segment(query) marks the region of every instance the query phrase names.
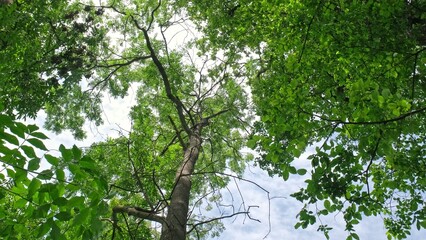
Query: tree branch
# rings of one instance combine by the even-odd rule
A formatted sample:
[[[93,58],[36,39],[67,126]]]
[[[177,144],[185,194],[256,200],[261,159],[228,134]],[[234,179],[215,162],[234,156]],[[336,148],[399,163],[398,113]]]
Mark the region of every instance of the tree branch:
[[[222,110],[209,116],[205,118],[207,121],[211,119],[220,115],[229,111],[229,109],[225,109],[223,110]]]
[[[367,125],[384,124],[397,121],[402,120],[412,115],[422,112],[426,110],[426,107],[422,107],[422,108],[403,114],[395,118],[388,119],[377,121],[369,121],[371,122],[365,121],[355,122],[339,120],[340,119],[331,119],[325,118],[321,116],[316,114],[311,114],[315,117],[317,117],[322,120],[339,124],[356,125]],[[303,112],[308,114],[308,112],[304,111]]]
[[[113,209],[113,219],[115,219],[117,213],[125,213],[131,216],[133,216],[139,218],[157,222],[161,224],[165,224],[165,218],[156,214],[156,212],[149,211],[138,207],[122,206],[115,206]]]
[[[249,206],[247,211],[234,213],[229,215],[223,216],[218,217],[209,219],[209,220],[204,221],[194,224],[190,224],[193,226],[188,232],[188,234],[194,230],[198,226],[215,221],[222,220],[222,219],[231,218],[237,215],[245,214],[247,216],[252,220],[259,222],[261,221],[250,216],[250,212],[249,211],[251,207],[257,207],[258,209],[258,206]]]
[[[183,140],[180,133],[182,131],[179,131],[176,125],[170,115],[168,117],[176,133],[177,139],[178,137],[179,142],[184,150],[185,150],[187,146]]]
[[[148,50],[150,51],[150,55],[161,76],[165,89],[167,97],[175,104],[176,110],[177,110],[179,119],[183,128],[188,135],[191,135],[192,132],[188,126],[187,122],[183,113],[184,109],[183,103],[172,93],[170,82],[166,71],[163,65],[158,58],[154,50],[148,34],[148,31],[144,28],[141,27],[133,16],[132,17],[132,18],[137,28],[143,32]]]

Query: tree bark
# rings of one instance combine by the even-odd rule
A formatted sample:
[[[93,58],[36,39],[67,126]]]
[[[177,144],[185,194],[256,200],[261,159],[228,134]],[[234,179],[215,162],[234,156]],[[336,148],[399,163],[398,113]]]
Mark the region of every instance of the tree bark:
[[[186,240],[186,228],[188,217],[188,213],[191,185],[191,174],[193,173],[195,165],[199,155],[199,151],[202,143],[201,136],[201,131],[204,125],[199,123],[191,133],[188,146],[184,152],[184,158],[181,165],[176,173],[175,186],[171,196],[171,199],[166,218],[166,220],[162,227],[161,240]]]

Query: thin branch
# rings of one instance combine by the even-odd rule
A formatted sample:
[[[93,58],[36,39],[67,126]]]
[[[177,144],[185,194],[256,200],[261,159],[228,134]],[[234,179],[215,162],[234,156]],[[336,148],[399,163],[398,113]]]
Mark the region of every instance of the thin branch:
[[[418,51],[415,55],[414,63],[413,65],[412,76],[412,80],[411,99],[414,99],[415,85],[416,76],[417,74],[416,75],[417,62],[419,54],[419,53]]]
[[[127,192],[136,193],[140,193],[139,191],[135,191],[135,190],[125,188],[114,184],[110,184],[110,186],[108,192],[108,194],[111,190],[113,186],[114,187]]]
[[[300,63],[305,49],[306,47],[306,45],[310,31],[313,21],[316,16],[317,13],[315,13],[310,20],[304,39],[300,55],[299,56],[298,63]],[[318,5],[317,10],[318,11],[320,4],[321,6],[321,1]]]
[[[183,140],[180,133],[181,133],[180,129],[179,131],[176,125],[170,115],[168,117],[176,133],[176,135],[180,143],[180,144],[184,150],[185,150],[187,146]]]
[[[131,157],[130,144],[130,140],[128,140],[127,145],[127,151],[128,159],[130,162],[134,171],[136,180],[146,201],[151,208],[152,209],[154,209],[154,206],[145,190],[140,177],[139,174],[138,170],[136,167],[134,162]]]
[[[219,175],[226,176],[233,178],[235,178],[242,181],[250,183],[254,185],[263,191],[267,193],[269,193],[269,191],[264,188],[257,183],[251,180],[245,179],[245,178],[230,174],[218,172],[214,172],[209,171],[205,172],[196,172],[192,173],[192,175],[209,174]]]
[[[170,146],[175,143],[176,139],[178,138],[176,134],[172,139],[163,149],[160,153],[159,156],[163,156],[167,151]]]
[[[251,213],[249,211],[251,207],[259,207],[257,206],[249,206],[248,209],[248,211],[243,212],[239,212],[224,216],[214,218],[194,224],[190,224],[193,226],[188,232],[188,234],[192,232],[197,227],[201,225],[215,221],[222,220],[222,219],[231,218],[235,216],[243,214],[247,215],[250,219],[255,221],[260,222],[260,220],[252,218],[249,214]]]
[[[130,226],[124,213],[122,213],[122,215],[123,217],[127,228],[128,234],[132,240],[133,239],[134,239]]]
[[[376,156],[379,145],[381,138],[382,131],[380,129],[380,136],[377,141],[374,149],[371,155],[371,157],[368,165],[365,171],[366,182],[367,190],[368,195],[370,195],[370,188],[368,180],[369,170],[372,164],[374,159]]]
[[[117,214],[118,213],[125,213],[131,216],[133,216],[139,218],[154,221],[164,225],[165,221],[165,218],[159,215],[155,212],[149,211],[138,207],[122,206],[117,206],[113,207],[113,216]]]
[[[151,13],[151,20],[148,26],[147,31],[149,31],[151,27],[153,22],[154,22],[154,15],[157,10],[158,10],[161,5],[161,0],[159,0],[158,3],[158,4]]]
[[[337,119],[331,119],[325,118],[321,116],[316,114],[312,114],[313,116],[325,121],[332,122],[339,124],[352,125],[366,125],[385,124],[397,121],[402,120],[412,115],[422,112],[426,110],[426,107],[422,107],[422,108],[403,114],[395,118],[387,119],[379,121],[372,121],[368,122],[368,121],[355,122],[345,121]],[[309,114],[309,113],[304,111],[304,113]]]
[[[207,117],[204,119],[208,121],[209,120],[220,115],[229,111],[229,109],[226,109],[222,110]]]
[[[103,65],[96,65],[96,67],[102,68],[119,67],[127,66],[137,61],[145,60],[151,58],[151,56],[141,56],[139,57],[135,57],[130,60],[126,62],[120,63],[109,64]],[[109,61],[117,61],[122,60],[124,59],[113,59]]]
[[[167,96],[175,105],[176,109],[178,113],[179,119],[183,128],[188,135],[191,135],[192,132],[188,126],[183,112],[184,108],[183,104],[179,99],[179,98],[172,93],[170,82],[166,71],[163,65],[158,58],[153,47],[148,34],[148,31],[140,26],[136,20],[132,17],[133,20],[137,28],[143,32],[148,50],[150,51],[150,55],[161,76]]]
[[[161,203],[162,202],[164,202],[167,208],[168,204],[167,200],[161,188],[158,184],[155,177],[155,170],[153,170],[152,173],[152,178],[153,182],[156,187],[162,198],[162,201],[157,205],[156,209],[158,210],[159,206],[160,208]]]
[[[4,187],[0,185],[0,188],[6,191],[7,192],[8,192],[21,198],[32,204],[36,206],[40,206],[40,205],[34,202],[30,199],[25,197],[20,194],[10,190],[9,189]]]

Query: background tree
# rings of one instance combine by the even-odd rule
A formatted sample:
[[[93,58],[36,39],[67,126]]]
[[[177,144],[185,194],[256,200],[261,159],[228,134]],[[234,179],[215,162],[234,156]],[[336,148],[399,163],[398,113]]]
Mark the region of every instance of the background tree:
[[[225,55],[238,52],[250,59],[246,65],[254,100],[260,119],[256,125],[256,132],[252,135],[249,145],[260,153],[257,163],[272,174],[278,174],[287,180],[290,174],[307,172],[295,169],[293,161],[310,146],[316,146],[316,152],[309,157],[312,167],[306,187],[293,195],[306,204],[299,214],[300,222],[295,226],[305,228],[321,216],[342,211],[350,238],[358,238],[353,227],[365,216],[384,214],[384,221],[390,237],[403,238],[408,235],[413,223],[418,229],[426,227],[426,220],[424,200],[426,169],[424,154],[425,124],[425,74],[426,70],[425,37],[426,6],[424,1],[279,1],[211,1],[193,0],[190,5],[181,0],[182,7],[186,8],[192,19],[207,37],[204,42],[207,46],[226,51]],[[328,236],[329,227],[321,224],[320,229]],[[318,209],[318,202],[322,202],[323,207]],[[314,205],[317,210],[311,210],[310,205]]]

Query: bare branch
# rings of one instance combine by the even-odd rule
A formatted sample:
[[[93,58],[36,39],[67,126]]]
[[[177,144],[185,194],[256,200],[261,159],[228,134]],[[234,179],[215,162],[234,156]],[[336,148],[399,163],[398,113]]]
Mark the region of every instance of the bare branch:
[[[253,218],[250,216],[250,212],[249,211],[251,207],[259,207],[257,206],[249,206],[247,211],[234,213],[232,214],[218,217],[209,219],[209,220],[204,221],[194,224],[190,224],[193,226],[188,232],[188,234],[193,231],[197,227],[201,225],[215,221],[222,220],[222,219],[231,218],[238,215],[244,214],[250,218],[250,219],[255,221],[260,222],[260,220]]]

